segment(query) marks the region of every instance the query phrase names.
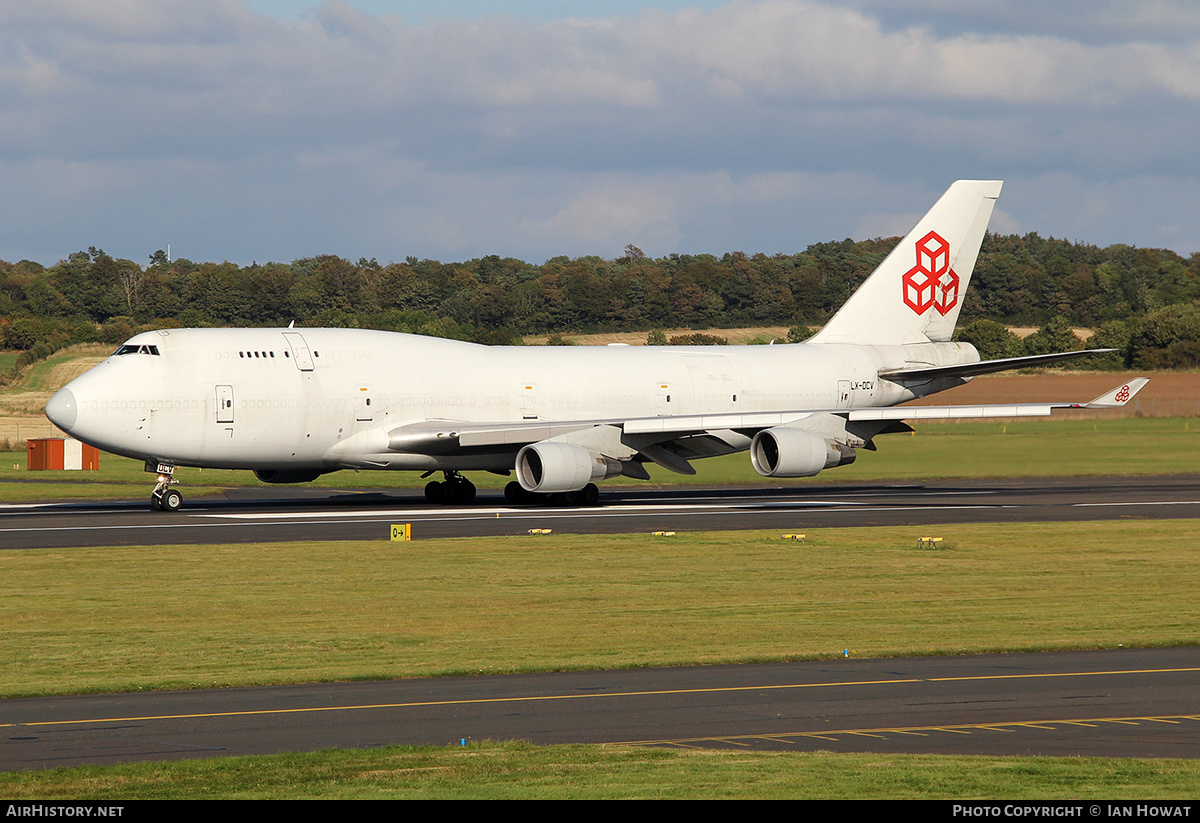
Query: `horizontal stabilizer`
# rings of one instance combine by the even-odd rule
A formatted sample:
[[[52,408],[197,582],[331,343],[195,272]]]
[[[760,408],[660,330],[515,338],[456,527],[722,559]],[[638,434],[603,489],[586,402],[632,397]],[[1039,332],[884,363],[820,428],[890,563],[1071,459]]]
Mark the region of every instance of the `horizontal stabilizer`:
[[[882,370],[878,373],[881,378],[896,382],[915,381],[949,377],[968,377],[1036,366],[1065,361],[1087,356],[1112,352],[1117,349],[1096,349],[1071,352],[1063,352],[1041,355],[997,359],[958,365]]]

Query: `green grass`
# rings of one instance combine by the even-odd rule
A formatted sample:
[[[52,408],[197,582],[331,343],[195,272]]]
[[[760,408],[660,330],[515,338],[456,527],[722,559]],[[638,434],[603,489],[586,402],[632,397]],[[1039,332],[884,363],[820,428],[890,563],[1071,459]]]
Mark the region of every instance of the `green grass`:
[[[821,473],[819,481],[892,480],[958,477],[1085,476],[1200,473],[1200,420],[1173,418],[1113,418],[1097,420],[1056,420],[920,424],[916,435],[881,435],[877,452],[860,451],[856,463]],[[144,472],[141,462],[104,454],[97,472],[27,472],[25,452],[0,452],[0,502],[49,501],[61,499],[107,499],[148,497],[154,476]],[[745,453],[696,461],[696,476],[677,475],[651,465],[652,484],[804,484],[812,480],[770,479],[755,474]],[[341,471],[320,478],[312,485],[324,488],[420,488],[427,482],[414,472]],[[264,486],[248,471],[181,469],[177,472],[187,496],[216,492],[229,487]],[[477,471],[469,476],[480,488],[500,488],[510,479]],[[638,481],[618,479],[605,484],[643,485]]]
[[[1070,524],[1005,524],[810,530],[807,543],[783,541],[777,532],[694,533],[672,537],[560,535],[381,543],[301,543],[7,551],[0,554],[0,694],[6,696],[571,669],[576,670],[834,657],[847,647],[858,657],[1200,643],[1200,554],[1193,521],[1126,521]],[[924,532],[943,536],[945,549],[918,549],[915,540]]]
[[[24,371],[17,383],[10,387],[5,391],[19,391],[23,392],[56,390],[58,386],[50,381],[51,374],[56,366],[78,358],[81,354],[80,347],[72,348],[58,352],[45,359],[37,361]],[[87,353],[92,355],[94,347],[89,346]]]
[[[523,743],[488,743],[459,748],[391,747],[368,751],[344,751],[53,770],[0,774],[0,795],[11,801],[59,799],[100,800],[243,798],[247,799],[620,799],[750,799],[895,798],[963,800],[974,798],[1094,800],[1120,798],[1192,800],[1200,793],[1200,760],[926,756],[645,749],[619,746],[570,746],[538,747]]]
[[[878,452],[859,451],[856,463],[835,470],[842,479],[905,479],[965,477],[1080,476],[1127,476],[1200,472],[1200,420],[1192,418],[1111,418],[1101,419],[1031,420],[929,424],[917,423],[914,435],[887,435],[877,438]],[[820,476],[833,479],[833,472]]]

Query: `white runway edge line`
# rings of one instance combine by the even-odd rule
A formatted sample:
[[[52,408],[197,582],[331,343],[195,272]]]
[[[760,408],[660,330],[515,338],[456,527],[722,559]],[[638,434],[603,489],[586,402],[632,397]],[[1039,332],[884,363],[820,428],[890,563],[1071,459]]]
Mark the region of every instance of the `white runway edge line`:
[[[1094,507],[1117,506],[1140,505],[1200,505],[1200,501],[1145,501],[1138,504],[1122,502],[1082,503],[1069,504],[1075,507]]]
[[[858,509],[865,505],[836,501],[797,501],[799,502],[743,503],[618,505],[567,511],[556,508],[483,508],[473,507],[428,509],[399,509],[349,512],[321,511],[273,513],[210,513],[193,515],[199,517],[245,520],[260,518],[272,518],[281,520],[320,517],[343,519],[410,516],[438,519],[444,516],[494,516],[498,513],[502,515],[519,516],[525,515],[571,517],[583,514],[594,516],[652,513],[693,512],[707,510],[757,509],[787,507],[842,507]]]
[[[197,519],[182,523],[149,522],[141,524],[119,524],[103,526],[65,526],[0,529],[0,536],[7,533],[126,530],[143,530],[203,528],[217,528],[233,526],[229,520],[237,518],[240,526],[279,526],[297,522],[303,517],[295,514],[279,520],[277,515],[265,513],[258,515],[192,515]],[[508,515],[503,520],[569,520],[578,515],[558,510],[498,510],[484,511],[463,509],[459,517],[447,511],[432,515],[415,512],[374,512],[355,522],[366,523],[394,523],[396,517],[411,517],[417,522],[433,522],[445,520],[495,520],[496,511]],[[885,507],[849,506],[843,508],[859,512],[938,511],[960,511],[970,509],[1010,509],[1019,507],[1011,505],[972,505],[968,506],[907,506]],[[598,516],[615,518],[622,517],[639,517],[649,513],[668,513],[679,510],[656,508],[644,510],[604,512]],[[688,511],[689,516],[715,515],[720,516],[745,514],[746,507],[731,507],[727,509],[698,510]],[[333,513],[308,515],[314,518],[328,518],[303,520],[310,525],[334,524],[351,520],[351,515],[339,518]],[[202,517],[217,519],[223,522],[199,522]],[[254,517],[271,518],[255,521]],[[588,514],[597,514],[596,510],[589,510]]]
[[[128,501],[79,501],[16,503],[0,503],[0,512],[34,512],[83,514],[120,512],[128,508]],[[846,498],[835,501],[840,505],[853,504],[855,499],[890,497],[895,494],[920,490],[918,486],[905,485],[892,487],[882,491],[850,491]],[[672,497],[662,497],[652,504],[607,504],[603,508],[634,505],[673,507],[704,505],[722,505],[689,503],[690,498]],[[991,490],[964,489],[929,492],[925,492],[925,496],[975,496],[993,494]],[[198,498],[188,514],[197,515],[203,514],[206,508],[204,498]],[[334,489],[330,491],[340,494],[375,493],[374,489]],[[766,505],[767,501],[746,500],[746,505]],[[791,500],[778,500],[769,505],[793,505]],[[495,512],[495,508],[486,510],[473,505],[469,510]],[[442,507],[441,511],[460,511],[464,508]],[[265,501],[260,505],[270,505],[275,501]],[[810,501],[819,505],[824,501]],[[507,507],[499,511],[510,511]],[[535,509],[521,509],[529,512]]]

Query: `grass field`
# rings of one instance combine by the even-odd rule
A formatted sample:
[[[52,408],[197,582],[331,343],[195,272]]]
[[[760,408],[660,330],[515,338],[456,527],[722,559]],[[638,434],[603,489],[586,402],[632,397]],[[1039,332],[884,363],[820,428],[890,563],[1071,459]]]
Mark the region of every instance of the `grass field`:
[[[804,545],[781,540],[776,532],[715,532],[656,538],[645,535],[562,535],[383,543],[302,543],[0,551],[0,694],[5,696],[549,670],[614,668],[836,657],[845,648],[862,657],[1200,643],[1200,554],[1193,521],[1130,521],[1069,524],[959,525],[939,527],[946,549],[918,549],[915,528],[830,529],[811,534]]]
[[[458,748],[392,748],[55,770],[42,772],[0,774],[0,795],[11,801],[63,798],[100,800],[241,798],[246,799],[867,799],[895,798],[967,800],[971,798],[1102,800],[1120,798],[1192,800],[1200,794],[1200,760],[1126,760],[1083,758],[969,757],[645,749],[615,746],[534,746],[520,742],[484,743]]]

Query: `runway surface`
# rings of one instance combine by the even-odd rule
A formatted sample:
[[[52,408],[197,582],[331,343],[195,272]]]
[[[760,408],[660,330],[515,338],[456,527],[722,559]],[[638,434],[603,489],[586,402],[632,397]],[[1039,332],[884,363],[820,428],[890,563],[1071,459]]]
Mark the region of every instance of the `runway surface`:
[[[1186,648],[819,662],[459,678],[0,701],[0,771],[59,766],[405,744],[457,745],[461,740],[524,739],[540,744],[587,743],[806,751],[820,750],[967,754],[1178,757],[1200,757],[1200,649]]]
[[[0,546],[6,549],[303,540],[388,540],[393,523],[412,523],[414,539],[524,534],[534,527],[574,533],[615,533],[662,530],[782,529],[883,525],[917,525],[970,522],[1029,522],[1200,517],[1200,476],[1164,476],[1129,478],[1037,478],[977,481],[949,480],[887,484],[806,484],[783,487],[638,489],[626,487],[605,488],[601,507],[576,509],[507,505],[498,491],[482,491],[474,506],[447,507],[426,503],[418,490],[376,491],[265,487],[230,490],[218,498],[189,497],[182,511],[172,514],[150,511],[146,502],[0,505]]]

